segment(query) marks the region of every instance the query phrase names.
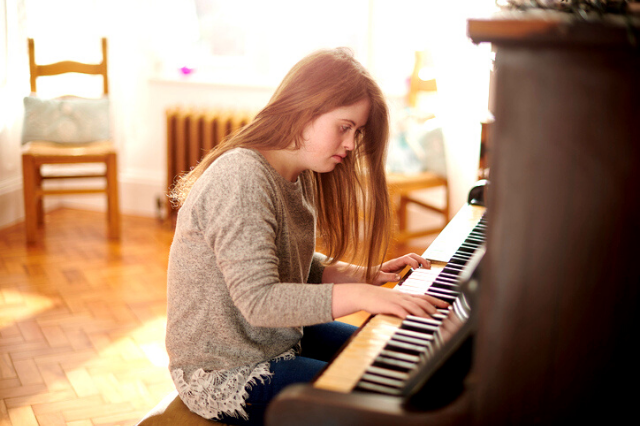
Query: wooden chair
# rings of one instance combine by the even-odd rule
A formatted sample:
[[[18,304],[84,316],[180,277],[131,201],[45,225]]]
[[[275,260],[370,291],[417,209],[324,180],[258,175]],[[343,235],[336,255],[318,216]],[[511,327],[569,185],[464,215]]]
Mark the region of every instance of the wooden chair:
[[[396,222],[396,231],[393,238],[395,244],[404,244],[413,239],[440,232],[449,220],[449,188],[447,178],[429,171],[413,174],[387,173],[387,179],[388,189],[394,206]],[[410,108],[416,108],[419,92],[426,92],[437,93],[436,79],[422,80],[419,75],[423,62],[424,52],[416,51],[414,66],[410,79],[409,89],[407,97],[407,103]],[[408,231],[407,207],[412,204],[444,216],[442,226],[427,226],[415,231]],[[444,200],[441,206],[431,204],[420,199],[415,196],[416,191],[434,188],[444,188]]]
[[[489,179],[490,166],[489,157],[490,155],[491,141],[490,137],[494,122],[493,118],[487,118],[481,122],[481,142],[478,175],[478,180],[485,179]]]
[[[38,238],[38,227],[44,223],[43,197],[50,195],[106,193],[107,199],[108,238],[118,239],[120,235],[120,226],[117,177],[117,155],[111,140],[93,140],[68,142],[64,141],[52,141],[47,137],[24,140],[28,136],[23,132],[23,145],[22,155],[26,237],[28,243],[35,243]],[[102,37],[102,62],[98,64],[88,64],[71,61],[64,61],[46,65],[36,65],[34,39],[28,39],[31,90],[32,96],[36,94],[36,78],[46,76],[53,76],[72,72],[102,76],[105,99],[108,94],[107,59],[107,40]],[[73,174],[65,173],[44,175],[41,171],[42,165],[57,164],[76,164],[79,163],[103,163],[106,171],[95,173]],[[87,178],[100,178],[106,180],[106,186],[99,188],[92,187],[54,188],[44,188],[43,181],[69,179],[76,181]],[[90,102],[95,100],[77,98],[67,99],[71,101]],[[106,107],[108,127],[108,102]],[[25,128],[27,121],[27,116],[25,116]]]
[[[416,174],[409,174],[387,173],[387,184],[390,196],[393,203],[396,222],[396,230],[393,236],[393,243],[401,245],[406,243],[412,239],[418,238],[437,233],[443,230],[449,220],[449,189],[447,179],[435,173],[429,172],[424,172]],[[407,207],[412,204],[439,214],[443,216],[443,220],[442,225],[423,227],[417,230],[409,231],[408,228]],[[444,187],[444,201],[442,207],[431,204],[420,199],[415,196],[415,192],[438,187]]]
[[[414,67],[410,78],[408,95],[407,96],[407,102],[410,107],[416,107],[419,92],[437,92],[437,86],[435,78],[427,80],[421,79],[419,75],[422,68],[424,52],[416,51],[415,56]]]

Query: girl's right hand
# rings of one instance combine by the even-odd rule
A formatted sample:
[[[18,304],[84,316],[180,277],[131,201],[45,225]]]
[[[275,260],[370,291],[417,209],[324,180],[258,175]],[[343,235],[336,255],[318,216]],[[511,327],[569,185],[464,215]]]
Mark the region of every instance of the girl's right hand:
[[[333,285],[332,312],[334,318],[354,313],[363,310],[372,314],[384,314],[393,315],[403,319],[410,315],[421,317],[427,317],[436,313],[438,308],[446,308],[450,305],[445,302],[429,295],[411,295],[392,289],[384,287],[377,287],[365,284],[350,283],[346,284]]]

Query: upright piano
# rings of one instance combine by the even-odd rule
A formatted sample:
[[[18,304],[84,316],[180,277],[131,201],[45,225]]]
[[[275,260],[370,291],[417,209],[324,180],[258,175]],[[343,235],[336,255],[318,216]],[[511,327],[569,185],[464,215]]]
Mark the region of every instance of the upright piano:
[[[450,303],[448,309],[441,309],[431,318],[421,318],[410,316],[403,320],[389,315],[377,315],[370,317],[312,383],[290,387],[276,399],[270,408],[270,425],[298,425],[304,417],[304,425],[327,424],[336,425],[367,424],[424,424],[426,407],[442,407],[459,398],[464,388],[464,379],[470,368],[475,314],[478,270],[484,253],[487,222],[484,194],[488,184],[482,180],[469,193],[468,202],[454,217],[423,255],[431,264],[431,269],[411,269],[394,288],[399,291],[414,294],[428,294]]]
[[[288,387],[272,402],[267,414],[267,425],[490,425],[615,424],[634,419],[640,364],[633,348],[639,325],[640,242],[640,25],[636,18],[577,17],[527,13],[468,22],[469,35],[474,42],[491,42],[496,49],[493,124],[490,158],[491,186],[486,204],[488,214],[481,246],[471,251],[454,281],[452,309],[442,313],[437,324],[411,319],[408,325],[387,316],[375,315],[313,383]],[[419,289],[415,282],[428,273],[415,270],[399,288]],[[353,358],[340,367],[342,354],[353,352]],[[438,239],[449,240],[448,226]],[[434,291],[444,294],[448,287],[438,285]],[[447,319],[458,324],[451,328],[444,327]]]

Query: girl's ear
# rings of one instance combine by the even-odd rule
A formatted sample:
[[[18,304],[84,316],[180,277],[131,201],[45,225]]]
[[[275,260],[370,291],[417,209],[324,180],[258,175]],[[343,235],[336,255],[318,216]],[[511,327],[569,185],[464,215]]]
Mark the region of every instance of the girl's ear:
[[[301,133],[301,135],[299,139],[299,145],[302,146],[309,138],[309,134],[310,126],[312,126],[313,122],[313,120],[306,125],[304,127]]]

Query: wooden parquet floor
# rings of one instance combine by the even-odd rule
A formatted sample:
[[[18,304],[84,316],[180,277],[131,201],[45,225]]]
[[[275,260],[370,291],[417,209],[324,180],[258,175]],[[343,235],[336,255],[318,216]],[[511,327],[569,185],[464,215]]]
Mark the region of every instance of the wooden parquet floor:
[[[164,344],[166,317],[166,270],[173,229],[152,218],[122,216],[122,237],[120,242],[107,241],[105,215],[99,212],[59,209],[47,214],[41,241],[37,246],[26,246],[23,223],[0,230],[0,426],[84,426],[133,425],[174,388],[167,369],[168,360]],[[359,326],[368,316],[364,313],[357,313],[340,320]]]
[[[62,425],[77,426],[108,425],[133,425],[174,388],[166,366],[168,361],[164,345],[166,314],[166,266],[173,230],[153,219],[123,216],[121,243],[106,240],[106,226],[104,213],[60,209],[47,214],[41,244],[33,247],[26,247],[23,224],[0,230],[0,426]]]

